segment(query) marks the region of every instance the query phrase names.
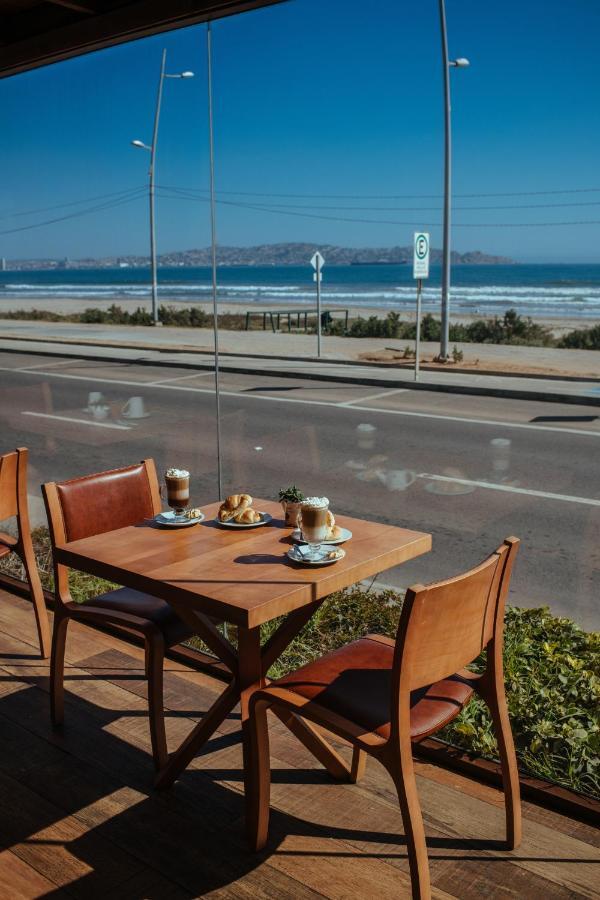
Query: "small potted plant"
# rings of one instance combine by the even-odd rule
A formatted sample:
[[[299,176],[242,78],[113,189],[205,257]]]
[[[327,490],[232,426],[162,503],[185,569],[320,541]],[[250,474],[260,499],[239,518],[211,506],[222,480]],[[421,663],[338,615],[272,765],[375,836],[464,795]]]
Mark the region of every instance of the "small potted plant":
[[[295,485],[279,490],[279,499],[282,505],[285,518],[286,525],[296,528],[299,511],[299,505],[305,499],[303,494]]]

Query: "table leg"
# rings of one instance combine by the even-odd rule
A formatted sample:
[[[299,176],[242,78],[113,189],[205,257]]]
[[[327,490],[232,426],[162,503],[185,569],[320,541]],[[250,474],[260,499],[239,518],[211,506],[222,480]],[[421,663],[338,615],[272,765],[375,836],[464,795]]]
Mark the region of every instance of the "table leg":
[[[335,780],[352,781],[350,768],[344,760],[312,724],[287,710],[273,706],[271,710],[295,736],[316,758]]]
[[[158,773],[155,780],[155,786],[158,790],[170,787],[195,756],[199,750],[208,740],[238,702],[238,686],[234,680],[214,703],[176,751],[170,755],[166,764]]]
[[[265,685],[260,642],[260,627],[250,628],[238,627],[238,673],[242,728],[244,779],[245,794],[249,798],[255,789],[251,774],[250,759],[251,748],[250,743],[249,702],[252,695],[256,690]]]

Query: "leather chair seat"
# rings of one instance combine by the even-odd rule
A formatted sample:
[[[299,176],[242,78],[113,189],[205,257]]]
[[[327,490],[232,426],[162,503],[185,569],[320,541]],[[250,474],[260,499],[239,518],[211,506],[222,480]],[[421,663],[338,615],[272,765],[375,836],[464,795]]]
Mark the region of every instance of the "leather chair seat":
[[[307,698],[316,705],[338,714],[386,740],[390,737],[391,724],[392,669],[394,654],[394,642],[377,636],[368,636],[327,654],[319,659],[272,683]],[[473,694],[473,686],[469,679],[454,675],[441,681],[413,692],[411,696],[411,739],[416,740],[427,736],[449,722],[457,715]]]
[[[121,588],[90,598],[89,605],[96,608],[127,613],[152,622],[162,631],[166,646],[172,646],[192,636],[193,632],[177,615],[167,602],[153,596],[128,588]]]

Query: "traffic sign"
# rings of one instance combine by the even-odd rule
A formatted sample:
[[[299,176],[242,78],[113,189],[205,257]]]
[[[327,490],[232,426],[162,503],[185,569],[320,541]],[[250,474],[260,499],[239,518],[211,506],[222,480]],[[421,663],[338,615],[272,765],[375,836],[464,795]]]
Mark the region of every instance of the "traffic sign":
[[[429,278],[429,255],[430,251],[429,238],[429,233],[414,233],[413,277],[417,279]]]
[[[319,251],[316,251],[310,261],[314,269],[319,270],[323,267],[325,261],[323,257]]]

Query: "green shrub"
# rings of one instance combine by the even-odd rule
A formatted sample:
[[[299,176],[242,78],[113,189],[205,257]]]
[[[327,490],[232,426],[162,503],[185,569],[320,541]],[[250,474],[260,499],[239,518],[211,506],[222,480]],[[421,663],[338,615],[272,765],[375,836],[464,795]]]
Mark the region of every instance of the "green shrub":
[[[566,334],[558,341],[558,346],[562,348],[575,349],[600,350],[600,324],[587,329],[577,329]]]

